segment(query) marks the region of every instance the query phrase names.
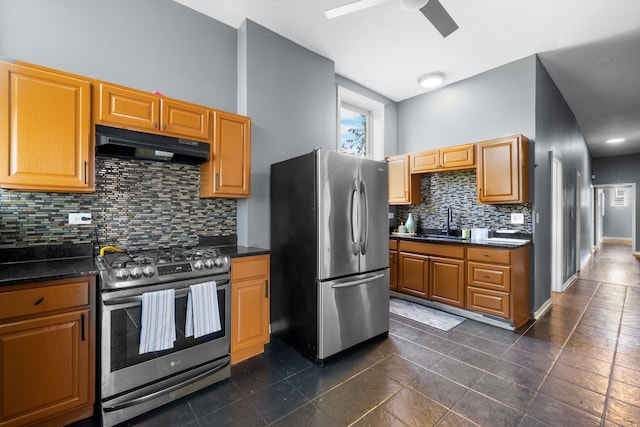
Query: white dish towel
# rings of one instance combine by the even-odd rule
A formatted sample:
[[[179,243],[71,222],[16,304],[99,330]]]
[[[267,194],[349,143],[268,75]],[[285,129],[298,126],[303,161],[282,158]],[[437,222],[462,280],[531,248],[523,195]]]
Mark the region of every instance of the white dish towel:
[[[219,313],[217,293],[217,286],[215,281],[211,281],[193,285],[191,285],[188,294],[185,333],[187,337],[193,336],[197,338],[221,330],[220,313]]]
[[[176,339],[175,322],[175,289],[161,290],[163,291],[147,292],[142,294],[141,315],[141,327],[139,353],[141,354],[154,351],[158,351],[173,348]]]

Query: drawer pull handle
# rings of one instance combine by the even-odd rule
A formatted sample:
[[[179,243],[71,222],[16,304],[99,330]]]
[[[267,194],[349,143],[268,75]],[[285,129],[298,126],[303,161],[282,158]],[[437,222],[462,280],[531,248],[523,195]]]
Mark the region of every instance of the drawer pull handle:
[[[482,276],[487,279],[490,279],[490,276],[486,275]]]
[[[41,304],[45,299],[44,297],[40,297],[35,303],[34,305],[37,306]]]
[[[488,257],[491,255],[484,253],[486,254],[483,254],[484,257]]]

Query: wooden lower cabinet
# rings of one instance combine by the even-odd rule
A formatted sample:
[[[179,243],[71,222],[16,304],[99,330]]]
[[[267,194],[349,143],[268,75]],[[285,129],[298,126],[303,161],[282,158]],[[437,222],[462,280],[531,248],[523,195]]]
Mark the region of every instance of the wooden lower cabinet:
[[[270,341],[270,258],[268,254],[255,256],[232,258],[231,277],[232,317],[231,334],[231,358],[232,364],[236,363],[261,353],[264,351],[264,345]]]
[[[468,248],[467,259],[467,267],[466,308],[511,320],[515,328],[522,326],[530,317],[529,258],[529,247],[522,247],[514,249],[502,249],[478,247]]]
[[[427,297],[428,287],[429,257],[424,255],[411,253],[400,252],[399,257],[398,286],[398,291],[411,295],[424,298]]]
[[[395,239],[389,239],[389,251],[390,285],[390,290],[397,290],[398,286],[397,287],[398,265],[398,258],[397,245],[398,241]]]
[[[18,286],[0,290],[0,426],[4,427],[36,424],[53,425],[64,425],[92,416],[95,395],[95,277],[86,277],[77,279],[59,280]]]
[[[430,262],[430,270],[429,291],[428,298],[432,300],[457,307],[464,308],[465,302],[464,260],[453,259],[437,257],[431,257]]]
[[[398,282],[398,291],[422,298],[426,298],[446,304],[458,307],[464,307],[465,288],[464,273],[464,247],[460,246],[433,244],[408,241],[400,241],[398,245],[400,254]]]

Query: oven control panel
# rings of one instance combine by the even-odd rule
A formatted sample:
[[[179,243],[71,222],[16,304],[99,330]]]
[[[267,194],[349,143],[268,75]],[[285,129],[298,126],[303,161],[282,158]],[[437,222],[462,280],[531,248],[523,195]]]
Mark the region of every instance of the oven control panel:
[[[159,276],[178,273],[191,272],[192,270],[191,263],[179,263],[181,264],[162,265],[156,266]]]

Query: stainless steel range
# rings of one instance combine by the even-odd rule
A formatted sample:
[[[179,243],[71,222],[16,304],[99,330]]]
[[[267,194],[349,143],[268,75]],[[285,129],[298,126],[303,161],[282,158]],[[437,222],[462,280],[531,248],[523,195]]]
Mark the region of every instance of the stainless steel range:
[[[100,400],[103,426],[112,426],[226,378],[230,377],[230,258],[215,247],[192,247],[118,253],[109,253],[96,259],[100,274],[101,328],[100,348],[101,392]],[[175,339],[172,348],[158,351],[141,352],[140,342],[141,338],[143,294],[173,289],[175,294]],[[218,304],[209,310],[219,312],[220,330],[195,338],[185,332],[188,296],[191,286],[214,281]]]

